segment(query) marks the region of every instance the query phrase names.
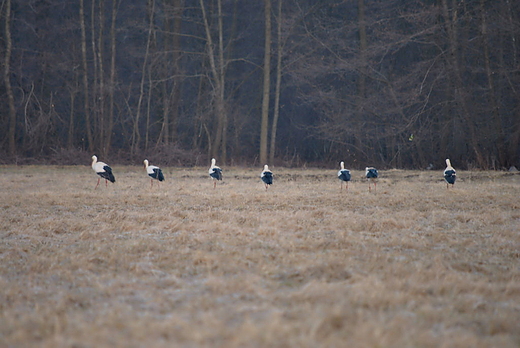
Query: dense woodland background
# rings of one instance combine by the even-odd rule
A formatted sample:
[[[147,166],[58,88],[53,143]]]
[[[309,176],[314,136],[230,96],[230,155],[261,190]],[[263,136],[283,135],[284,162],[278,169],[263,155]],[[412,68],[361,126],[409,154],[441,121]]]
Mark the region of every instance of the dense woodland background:
[[[388,168],[426,168],[430,163],[441,169],[447,156],[457,168],[501,169],[520,164],[520,1],[510,0],[322,0],[73,0],[1,0],[1,21],[0,150],[3,163],[45,160],[51,163],[86,164],[93,153],[112,163],[141,163],[144,155],[165,165],[205,165],[211,155],[217,157],[219,164],[335,165],[343,159],[351,169],[363,168],[368,164]]]

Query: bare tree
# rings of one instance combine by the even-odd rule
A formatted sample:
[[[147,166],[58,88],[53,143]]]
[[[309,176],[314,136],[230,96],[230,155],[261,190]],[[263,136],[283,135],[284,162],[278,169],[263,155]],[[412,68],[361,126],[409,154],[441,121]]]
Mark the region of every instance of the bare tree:
[[[94,146],[91,125],[90,111],[89,94],[88,70],[87,59],[87,49],[86,28],[85,21],[84,0],[80,0],[80,5],[79,12],[81,32],[81,42],[82,62],[83,74],[82,74],[84,94],[84,104],[85,124],[87,136],[88,146],[89,151],[93,153]]]
[[[260,141],[260,161],[262,165],[266,163],[267,159],[268,131],[269,107],[270,95],[270,71],[271,49],[271,0],[264,0],[265,10],[265,39],[264,54],[263,77],[263,84],[262,103],[261,118]]]
[[[95,73],[97,83],[96,84],[97,89],[94,92],[95,98],[93,104],[97,106],[95,110],[97,117],[97,135],[98,137],[97,142],[102,154],[105,156],[107,152],[106,142],[107,138],[107,133],[106,109],[105,83],[104,52],[105,24],[105,0],[99,0],[98,11],[98,26],[99,28],[97,36],[97,50],[93,39],[94,58],[94,62],[97,62],[96,66],[98,70],[96,74]],[[94,36],[94,28],[93,30],[93,38]]]
[[[111,24],[110,35],[110,67],[109,90],[109,103],[108,122],[106,126],[104,144],[103,148],[105,152],[104,155],[108,155],[111,147],[112,139],[112,134],[114,123],[115,96],[116,74],[116,27],[116,22],[119,3],[119,0],[112,0]]]
[[[148,63],[150,51],[153,35],[154,21],[155,5],[155,0],[148,0],[149,15],[148,18],[149,24],[147,36],[147,40],[141,72],[141,78],[139,90],[139,95],[137,107],[136,112],[134,119],[131,147],[132,149],[132,153],[136,153],[140,145],[141,136],[139,124],[140,120],[142,104],[144,96],[145,82],[147,74],[148,68]]]
[[[211,148],[211,152],[213,157],[220,155],[222,163],[226,161],[227,154],[225,144],[225,133],[227,130],[227,115],[226,115],[224,94],[225,90],[224,52],[223,38],[222,15],[222,7],[221,0],[217,0],[218,14],[218,49],[216,55],[215,53],[211,30],[203,0],[200,0],[200,6],[202,11],[207,43],[208,55],[212,77],[212,82],[214,94],[215,111],[217,123],[214,139]]]
[[[162,120],[160,134],[157,141],[166,144],[177,140],[176,130],[176,126],[178,118],[181,80],[179,76],[181,68],[179,61],[181,57],[181,34],[182,22],[183,0],[169,0],[165,3],[168,5],[164,22],[164,59],[160,67],[162,82],[160,83],[162,103]]]
[[[448,0],[442,0],[442,14],[444,19],[446,31],[448,35],[448,50],[446,57],[450,69],[454,88],[454,97],[457,104],[459,113],[464,121],[465,127],[469,133],[469,143],[475,154],[478,165],[482,168],[486,168],[487,166],[483,157],[478,143],[476,129],[473,118],[470,116],[469,105],[464,90],[464,84],[462,78],[462,71],[460,64],[458,36],[458,4],[454,3],[448,4]]]
[[[277,37],[277,53],[276,76],[275,97],[273,117],[271,132],[269,159],[269,163],[272,164],[274,163],[275,152],[276,148],[276,138],[277,132],[280,107],[281,88],[282,70],[283,42],[282,44],[282,8],[283,0],[278,0],[278,6]]]
[[[16,152],[16,143],[15,139],[16,129],[16,112],[14,102],[14,97],[10,79],[11,71],[12,38],[11,37],[11,0],[5,0],[5,40],[6,42],[5,46],[4,69],[4,83],[6,90],[8,100],[9,112],[9,120],[8,143],[8,150],[10,155],[14,155]]]
[[[489,42],[485,4],[485,0],[480,0],[481,37],[484,60],[484,64],[487,78],[488,96],[489,101],[492,113],[493,124],[493,133],[495,134],[498,158],[500,167],[505,166],[506,158],[505,159],[506,153],[504,150],[505,143],[504,142],[505,136],[503,130],[499,108],[497,102],[495,86],[491,65],[491,61],[489,49]]]

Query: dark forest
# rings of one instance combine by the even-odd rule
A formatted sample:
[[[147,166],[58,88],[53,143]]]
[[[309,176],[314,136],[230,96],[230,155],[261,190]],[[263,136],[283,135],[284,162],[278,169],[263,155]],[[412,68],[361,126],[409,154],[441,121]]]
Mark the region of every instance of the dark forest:
[[[32,163],[89,164],[92,153],[116,163],[142,164],[143,156],[163,165],[205,165],[215,156],[220,164],[238,164],[336,167],[339,161],[356,170],[371,164],[383,168],[442,168],[446,157],[459,169],[502,169],[520,165],[520,1],[507,0],[359,0],[355,1],[271,0],[2,0],[0,59],[2,63],[2,80],[0,84],[0,163]]]

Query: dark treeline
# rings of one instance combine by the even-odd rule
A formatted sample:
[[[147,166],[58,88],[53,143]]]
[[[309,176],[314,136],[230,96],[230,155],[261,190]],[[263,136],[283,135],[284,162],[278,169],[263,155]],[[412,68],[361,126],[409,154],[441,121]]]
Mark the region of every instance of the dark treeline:
[[[141,155],[155,156],[166,164],[206,164],[209,156],[216,156],[220,163],[336,165],[341,159],[353,170],[374,164],[383,168],[425,168],[431,163],[439,169],[448,156],[457,168],[501,169],[520,164],[520,2],[511,0],[359,0],[355,1],[275,0],[2,0],[1,22],[0,147],[4,163],[29,158],[69,157],[69,161],[89,162],[91,153],[117,161],[142,161]]]

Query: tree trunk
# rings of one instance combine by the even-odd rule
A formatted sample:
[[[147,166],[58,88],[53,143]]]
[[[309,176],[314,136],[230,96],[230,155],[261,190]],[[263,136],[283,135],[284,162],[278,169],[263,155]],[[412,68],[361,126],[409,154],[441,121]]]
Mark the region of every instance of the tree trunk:
[[[148,63],[149,53],[152,39],[152,35],[154,22],[155,0],[149,0],[149,7],[150,11],[149,16],[149,22],[147,43],[141,73],[140,90],[137,108],[136,113],[134,120],[134,124],[132,136],[132,145],[131,149],[132,155],[136,153],[140,145],[141,138],[139,125],[140,119],[142,102],[144,97],[144,88]]]
[[[164,82],[161,83],[163,111],[163,120],[161,128],[161,135],[158,140],[165,144],[176,141],[177,137],[176,130],[178,119],[180,92],[180,67],[179,63],[181,48],[181,39],[182,20],[183,4],[182,0],[169,0],[168,3],[172,8],[172,17],[165,18],[165,29],[166,35],[164,41],[164,47],[165,51],[171,51],[171,61],[173,65],[173,76],[167,76],[170,70],[165,69]],[[169,81],[171,77],[173,82]],[[168,64],[165,62],[164,67]]]
[[[162,105],[163,105],[162,112],[163,114],[160,135],[157,140],[157,144],[162,143],[167,145],[170,141],[170,100],[170,94],[168,90],[168,81],[164,81],[161,83]]]
[[[367,39],[366,26],[365,7],[364,0],[358,0],[358,15],[359,49],[359,66],[357,76],[357,97],[355,113],[350,121],[353,129],[352,132],[352,144],[356,151],[354,154],[354,159],[357,157],[356,154],[363,155],[368,145],[364,136],[365,131],[363,130],[361,125],[364,124],[364,112],[365,102],[367,95],[366,86],[367,64],[368,66],[367,55],[368,41]],[[345,120],[345,122],[349,122],[349,120]]]
[[[96,32],[96,1],[103,1],[101,0],[92,0],[91,5],[91,22],[90,29],[91,33],[90,38],[90,42],[92,54],[92,77],[91,104],[90,104],[93,127],[94,131],[92,135],[93,139],[93,147],[95,151],[99,151],[100,146],[99,119],[98,92],[99,94],[99,75],[98,56],[96,40],[97,37]]]
[[[110,39],[111,55],[109,89],[109,106],[108,123],[106,131],[105,148],[105,156],[110,152],[112,136],[112,132],[114,123],[114,114],[115,102],[114,98],[115,90],[116,62],[116,24],[118,4],[118,0],[112,0],[112,15],[111,22]]]
[[[105,11],[105,5],[104,7],[105,0],[99,0],[99,15],[98,13],[99,21],[99,29],[97,41],[97,50],[98,72],[97,76],[98,78],[97,93],[98,107],[97,111],[98,115],[98,134],[99,138],[98,141],[101,152],[106,157],[107,151],[105,142],[106,140],[106,131],[105,108],[105,78],[103,61],[104,61],[103,43],[104,33],[104,25],[105,19],[104,15]]]
[[[217,0],[218,8],[218,23],[219,45],[219,63],[220,85],[221,86],[219,99],[220,101],[220,106],[222,121],[222,125],[221,134],[222,138],[221,147],[221,159],[222,163],[227,163],[227,126],[228,120],[227,113],[225,109],[225,74],[224,51],[223,28],[223,23],[222,4],[221,0]]]
[[[493,73],[491,67],[491,62],[489,50],[487,26],[485,6],[485,0],[480,0],[481,28],[483,52],[484,56],[484,63],[486,72],[488,88],[488,98],[492,112],[491,113],[493,119],[492,126],[493,132],[489,135],[496,147],[496,153],[500,167],[504,167],[506,164],[505,141],[505,136],[497,103],[496,93],[493,78]]]
[[[448,34],[448,43],[449,47],[447,55],[447,61],[452,72],[452,76],[454,88],[454,97],[463,120],[465,124],[465,128],[469,134],[469,144],[474,152],[477,163],[480,168],[486,168],[487,166],[482,155],[478,141],[475,125],[470,115],[466,98],[464,94],[464,84],[462,80],[462,72],[459,64],[458,49],[457,13],[456,4],[453,4],[452,9],[452,13],[450,16],[447,0],[442,0],[443,11],[443,15],[445,23],[445,27]],[[455,134],[455,137],[462,136],[462,132],[461,134]]]
[[[5,35],[6,41],[4,67],[4,82],[8,101],[9,113],[8,147],[9,154],[12,156],[16,154],[16,143],[15,139],[16,129],[16,112],[14,104],[14,98],[10,78],[12,46],[11,29],[11,0],[6,0],[5,5]]]
[[[87,59],[87,44],[85,23],[84,4],[84,0],[80,0],[80,7],[79,12],[81,32],[81,44],[82,58],[83,78],[84,100],[85,124],[87,136],[88,146],[89,151],[93,153],[93,138],[91,126],[89,96],[88,70]]]
[[[75,103],[75,94],[76,92],[71,90],[70,93],[70,105],[71,103],[69,114],[69,123],[67,141],[67,148],[71,150],[74,146],[74,135],[75,129],[74,125],[75,119],[74,121]]]
[[[513,53],[512,54],[513,60],[513,64],[512,65],[516,67],[518,63],[517,40],[516,34],[518,33],[518,29],[515,33],[515,31],[511,31],[511,35],[510,39]],[[515,0],[506,0],[507,8],[507,16],[510,28],[514,28],[518,24],[513,18],[514,6],[513,8],[511,2],[515,2]]]
[[[265,40],[264,57],[263,90],[262,100],[260,144],[260,164],[262,165],[266,164],[267,160],[268,130],[269,108],[270,84],[270,70],[271,48],[271,0],[264,0],[265,8]]]
[[[223,63],[223,46],[221,0],[217,1],[219,17],[219,25],[218,29],[219,33],[219,59],[218,64],[215,60],[215,56],[212,37],[203,0],[200,0],[200,5],[202,11],[208,50],[208,56],[213,79],[213,89],[215,97],[215,110],[217,122],[216,133],[213,142],[211,153],[212,157],[217,157],[220,152],[222,154],[221,162],[225,162],[226,149],[224,148],[220,151],[222,146],[222,139],[226,124],[224,92],[224,85],[225,81],[223,76],[224,70]]]
[[[367,56],[367,49],[368,45],[367,40],[366,26],[365,9],[364,0],[358,0],[358,19],[359,41],[359,51],[360,65],[358,77],[358,95],[360,99],[364,99],[366,96],[366,78]]]
[[[149,69],[148,74],[148,87],[149,85],[147,98],[146,119],[145,139],[145,143],[144,147],[146,151],[148,148],[150,137],[151,114],[152,94],[153,88],[152,90],[153,83],[152,78],[152,74],[151,69]]]
[[[280,105],[281,88],[282,66],[282,51],[283,47],[282,42],[282,6],[283,0],[279,0],[278,5],[278,12],[277,35],[278,40],[277,45],[277,62],[275,96],[275,101],[273,119],[272,124],[270,144],[269,163],[272,165],[274,162],[276,143],[277,126],[278,122]]]

